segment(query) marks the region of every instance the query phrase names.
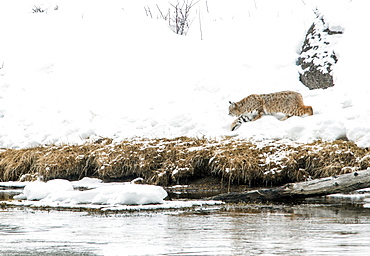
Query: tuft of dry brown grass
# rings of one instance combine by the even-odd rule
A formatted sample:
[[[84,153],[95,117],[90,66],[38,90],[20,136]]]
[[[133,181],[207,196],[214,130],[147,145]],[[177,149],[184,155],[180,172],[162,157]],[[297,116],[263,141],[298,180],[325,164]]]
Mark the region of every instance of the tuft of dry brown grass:
[[[42,156],[41,154],[35,163],[35,170],[42,176],[47,180],[58,178],[73,180],[80,179],[87,176],[96,176],[97,167],[95,161],[95,157],[91,152],[98,148],[98,145],[92,144],[86,144],[82,145],[71,145],[57,146],[45,147]]]
[[[167,186],[177,184],[188,184],[207,177],[217,178],[222,186],[240,185],[246,185],[251,187],[274,186],[286,183],[342,174],[370,167],[370,154],[367,149],[360,148],[348,141],[323,142],[319,141],[309,144],[285,144],[279,141],[257,145],[249,141],[233,139],[216,140],[182,137],[173,139],[135,139],[119,142],[114,142],[110,139],[105,139],[81,145],[48,146],[25,149],[7,149],[0,152],[0,177],[1,181],[19,180],[23,175],[39,173],[46,180],[58,178],[77,180],[87,176],[100,178],[105,181],[128,181],[138,177],[143,177],[146,183]]]
[[[30,149],[20,149],[22,150],[11,149],[5,150],[0,153],[0,173],[2,177],[1,179],[5,181],[13,180],[17,180],[23,175],[28,173],[32,174],[37,172],[35,169],[35,163],[42,153],[43,147],[37,147]]]

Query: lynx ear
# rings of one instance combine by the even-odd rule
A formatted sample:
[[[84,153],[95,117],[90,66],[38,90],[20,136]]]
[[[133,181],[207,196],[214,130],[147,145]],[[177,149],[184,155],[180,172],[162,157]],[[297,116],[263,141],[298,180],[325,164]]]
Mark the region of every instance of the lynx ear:
[[[233,102],[229,101],[230,104],[235,104]]]

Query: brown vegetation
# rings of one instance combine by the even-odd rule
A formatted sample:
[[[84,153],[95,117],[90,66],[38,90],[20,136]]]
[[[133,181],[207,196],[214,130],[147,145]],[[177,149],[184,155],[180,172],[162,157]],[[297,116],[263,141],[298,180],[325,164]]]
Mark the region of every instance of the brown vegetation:
[[[4,149],[0,154],[0,180],[5,181],[15,181],[27,174],[38,174],[46,180],[61,178],[72,180],[77,180],[83,177],[96,177],[106,181],[128,181],[141,176],[146,183],[166,186],[180,184],[188,184],[207,177],[219,180],[219,183],[227,186],[234,185],[246,185],[252,187],[261,186],[265,187],[281,185],[290,182],[294,182],[352,172],[370,167],[370,152],[366,149],[360,148],[348,141],[323,142],[319,141],[309,144],[285,144],[279,141],[267,143],[263,146],[247,141],[233,139],[223,140],[210,140],[203,138],[193,138],[182,137],[173,139],[135,139],[116,143],[109,139],[103,139],[96,142],[79,145],[47,146],[24,149]]]

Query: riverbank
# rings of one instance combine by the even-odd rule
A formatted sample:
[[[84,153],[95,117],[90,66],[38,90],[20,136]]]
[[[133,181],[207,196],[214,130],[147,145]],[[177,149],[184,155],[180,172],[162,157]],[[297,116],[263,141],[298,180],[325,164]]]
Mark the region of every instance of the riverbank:
[[[256,142],[232,138],[219,140],[200,138],[179,137],[172,139],[149,139],[139,138],[117,142],[110,139],[102,139],[87,142],[81,145],[54,145],[42,146],[24,149],[3,149],[0,153],[0,181],[26,181],[41,177],[45,181],[55,179],[79,180],[84,177],[95,177],[107,182],[118,181],[122,182],[130,181],[141,176],[143,183],[165,186],[184,185],[200,188],[205,186],[229,189],[236,186],[251,187],[268,187],[281,185],[287,183],[307,180],[352,172],[370,167],[370,151],[366,148],[361,148],[348,141],[339,140],[331,142],[318,141],[307,144],[301,144],[287,140]]]

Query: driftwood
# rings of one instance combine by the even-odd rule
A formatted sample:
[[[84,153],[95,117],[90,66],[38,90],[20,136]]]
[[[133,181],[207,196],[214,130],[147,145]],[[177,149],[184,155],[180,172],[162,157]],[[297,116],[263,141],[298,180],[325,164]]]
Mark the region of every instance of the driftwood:
[[[281,201],[282,202],[305,198],[328,195],[338,193],[345,193],[364,188],[370,187],[370,167],[368,169],[351,173],[335,176],[311,180],[311,181],[292,183],[287,184],[283,186],[269,189],[264,189],[242,192],[235,192],[222,194],[212,197],[212,200],[219,200],[232,203],[245,202]]]

